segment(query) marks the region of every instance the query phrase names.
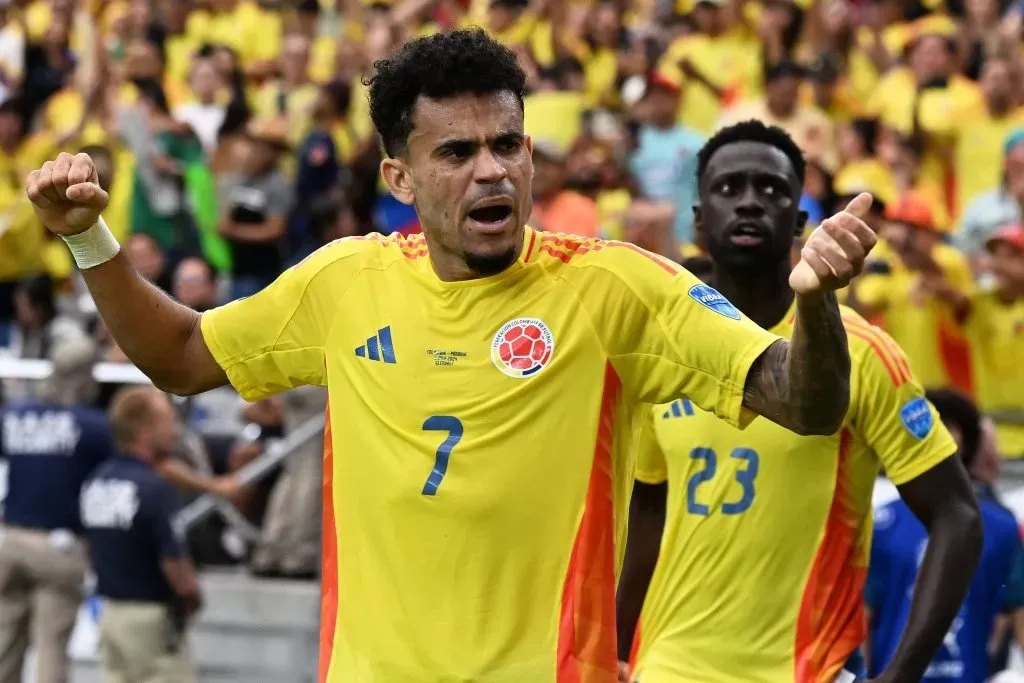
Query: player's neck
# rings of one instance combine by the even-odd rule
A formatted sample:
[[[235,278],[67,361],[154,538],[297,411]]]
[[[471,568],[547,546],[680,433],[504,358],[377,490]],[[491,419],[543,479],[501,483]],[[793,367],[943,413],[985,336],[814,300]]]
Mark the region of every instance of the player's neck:
[[[500,259],[504,262],[500,264],[488,264],[486,268],[475,268],[466,258],[463,254],[454,253],[433,239],[431,235],[424,230],[424,236],[427,242],[430,261],[436,276],[443,282],[455,282],[473,280],[497,275],[503,272],[516,263],[521,255],[522,247],[522,238],[516,241],[507,259]]]
[[[793,302],[794,294],[789,285],[790,268],[787,263],[777,271],[729,271],[716,265],[710,280],[710,284],[746,315],[764,329],[771,329],[783,319]]]

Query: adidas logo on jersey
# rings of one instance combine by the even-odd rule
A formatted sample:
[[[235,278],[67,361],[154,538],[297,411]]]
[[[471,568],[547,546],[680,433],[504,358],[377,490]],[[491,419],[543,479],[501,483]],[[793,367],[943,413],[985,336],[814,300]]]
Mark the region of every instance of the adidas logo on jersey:
[[[694,415],[694,408],[691,402],[687,399],[677,399],[671,403],[668,409],[662,415],[662,419],[668,419]]]
[[[397,364],[391,334],[390,325],[381,329],[373,336],[368,338],[366,344],[360,346],[355,349],[355,356],[362,358],[367,358],[372,361],[382,361],[386,363]]]

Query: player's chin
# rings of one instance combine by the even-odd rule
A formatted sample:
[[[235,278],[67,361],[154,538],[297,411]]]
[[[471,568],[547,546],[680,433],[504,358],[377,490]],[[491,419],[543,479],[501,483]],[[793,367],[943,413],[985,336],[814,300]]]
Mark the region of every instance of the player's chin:
[[[722,250],[714,257],[717,262],[731,269],[745,270],[750,269],[762,269],[776,265],[781,258],[767,245],[759,245],[755,247],[737,247],[730,245]]]

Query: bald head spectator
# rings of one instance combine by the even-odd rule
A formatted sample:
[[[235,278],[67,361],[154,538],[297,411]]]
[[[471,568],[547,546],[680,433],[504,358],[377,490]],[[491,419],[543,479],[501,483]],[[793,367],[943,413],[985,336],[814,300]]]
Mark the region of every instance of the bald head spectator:
[[[8,493],[4,503],[4,534],[0,549],[0,681],[18,681],[30,641],[37,651],[37,681],[48,683],[65,683],[68,679],[67,646],[80,603],[87,556],[79,514],[78,491],[92,470],[116,451],[105,416],[91,406],[97,392],[91,373],[96,356],[95,345],[84,337],[59,342],[52,350],[53,374],[38,385],[36,397],[7,405],[0,413],[0,454],[8,463]]]

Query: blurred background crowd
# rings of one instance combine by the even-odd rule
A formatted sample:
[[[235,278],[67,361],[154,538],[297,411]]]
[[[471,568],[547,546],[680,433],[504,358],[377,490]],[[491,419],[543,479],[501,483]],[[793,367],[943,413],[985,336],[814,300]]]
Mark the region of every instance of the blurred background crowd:
[[[60,151],[89,152],[112,199],[104,218],[141,274],[198,311],[259,291],[282,271],[328,241],[349,235],[420,231],[414,210],[392,198],[377,177],[381,152],[370,120],[364,80],[373,63],[412,37],[455,27],[479,25],[516,52],[528,75],[525,126],[534,141],[534,228],[626,240],[680,261],[700,277],[710,269],[694,217],[696,155],[706,138],[727,124],[754,117],[787,130],[804,151],[809,167],[803,199],[808,231],[862,190],[876,197],[869,221],[882,238],[865,273],[842,294],[845,302],[888,331],[907,353],[916,374],[929,389],[953,388],[972,398],[997,426],[999,453],[1009,461],[1024,457],[1024,3],[1012,0],[217,0],[0,0],[0,347],[9,359],[47,359],[67,339],[91,339],[108,362],[126,360],[100,324],[63,243],[48,236],[33,214],[23,188],[26,174]],[[299,423],[322,411],[323,394],[301,393],[249,406],[225,388],[179,404],[187,428],[181,458],[209,478],[190,487],[227,495],[255,525],[262,524],[280,474],[254,489],[239,486],[231,475]],[[310,541],[308,552],[258,553],[249,560],[257,573],[312,577],[316,568],[316,530],[293,530],[294,520],[316,518],[316,504],[275,521],[277,532]],[[317,492],[319,472],[315,443],[305,467],[286,473],[288,491]],[[246,555],[213,530],[204,563],[235,562]],[[24,381],[3,380],[3,398],[10,401],[30,390]]]

